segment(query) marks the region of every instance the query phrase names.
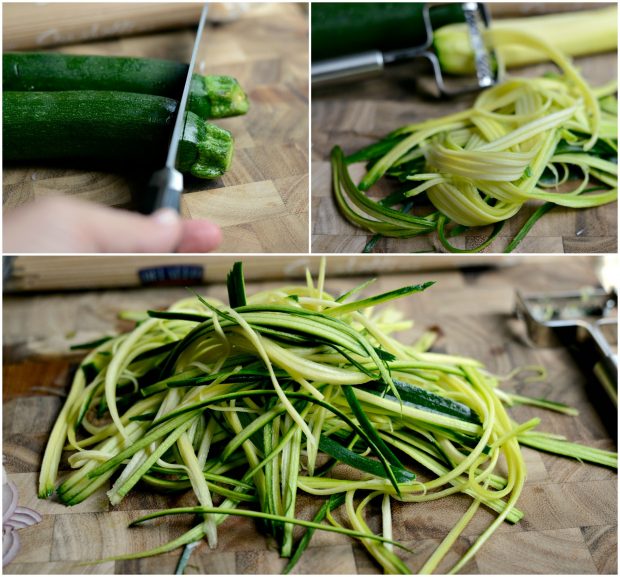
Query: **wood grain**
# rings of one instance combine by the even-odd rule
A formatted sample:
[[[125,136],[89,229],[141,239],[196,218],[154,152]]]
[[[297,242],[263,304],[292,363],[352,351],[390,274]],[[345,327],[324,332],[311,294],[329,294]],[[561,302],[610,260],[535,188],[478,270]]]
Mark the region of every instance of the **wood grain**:
[[[71,508],[36,498],[36,479],[44,442],[60,407],[59,393],[66,387],[75,356],[66,354],[66,342],[58,336],[76,332],[78,337],[117,330],[123,326],[115,319],[118,311],[161,307],[187,295],[183,287],[6,296],[4,300],[4,382],[3,427],[5,467],[19,488],[20,502],[43,513],[43,523],[19,532],[23,548],[14,562],[4,569],[7,574],[81,573],[132,574],[173,573],[179,551],[155,558],[80,566],[80,561],[142,550],[173,538],[191,526],[191,518],[181,517],[128,530],[125,524],[145,511],[193,504],[191,492],[169,497],[145,491],[129,495],[117,508],[109,506],[104,487],[80,505]],[[391,262],[400,273],[383,272],[367,295],[431,279],[438,281],[433,289],[399,302],[403,314],[416,320],[416,327],[399,335],[405,343],[432,326],[441,333],[435,350],[473,356],[482,360],[492,373],[506,374],[518,365],[544,365],[550,374],[546,383],[529,383],[520,377],[504,385],[506,389],[568,403],[581,410],[577,419],[522,406],[510,410],[518,422],[541,416],[542,428],[600,448],[614,449],[601,417],[591,406],[587,391],[596,384],[581,373],[565,349],[532,349],[523,340],[523,325],[513,317],[515,285],[524,291],[567,290],[597,284],[594,257],[552,258],[520,258],[511,266],[424,270],[425,257],[382,257],[385,266]],[[526,517],[517,526],[503,525],[465,568],[462,573],[554,573],[617,574],[617,477],[616,472],[523,448],[529,475],[519,505]],[[230,518],[222,527],[216,551],[202,544],[190,559],[187,574],[259,574],[280,572],[284,564],[272,542],[258,533],[252,519]],[[394,536],[415,551],[403,556],[412,569],[417,571],[471,502],[462,495],[445,500],[394,507]],[[318,532],[294,572],[320,574],[374,574],[380,572],[363,548],[343,536]],[[438,570],[447,571],[495,517],[481,508]],[[347,272],[345,259],[329,258],[326,290],[337,294],[358,284],[364,278]],[[300,518],[309,518],[317,506],[314,497],[300,496],[297,513]],[[225,285],[212,282],[202,293],[225,300]],[[247,283],[250,292],[282,284],[255,280]],[[296,267],[297,259],[276,260],[283,269]],[[378,528],[376,514],[368,518],[370,526]]]
[[[465,109],[473,103],[475,95],[468,95],[441,102],[430,95],[429,71],[424,63],[419,62],[389,69],[379,78],[350,85],[316,89],[312,92],[312,253],[360,253],[372,234],[349,223],[340,213],[334,201],[331,189],[330,150],[336,144],[341,146],[346,154],[356,151],[401,126]],[[536,224],[515,252],[525,253],[615,253],[617,249],[618,208],[616,202],[605,206],[582,210],[556,207]],[[445,251],[434,234],[406,239],[381,238],[374,248],[376,253],[441,252]],[[606,83],[616,75],[617,54],[601,54],[577,59],[576,63],[586,78],[595,85]],[[540,204],[533,202],[522,208],[505,226],[498,237],[484,252],[501,252]],[[450,241],[458,248],[473,248],[489,236],[491,226],[475,230]],[[546,64],[510,72],[514,75],[538,75],[549,69]],[[380,182],[372,196],[377,200],[393,189],[388,183]],[[505,15],[514,14],[516,5],[498,4]],[[363,174],[363,166],[354,164],[352,172],[354,181]],[[520,13],[526,10],[528,4],[519,4]],[[531,5],[532,10],[539,11],[545,6]]]
[[[224,240],[218,252],[277,252],[288,253],[308,251],[308,220],[309,198],[308,171],[308,82],[307,17],[301,4],[271,4],[255,4],[237,21],[207,28],[198,59],[197,70],[204,74],[225,74],[235,76],[250,97],[250,110],[246,116],[221,120],[216,123],[232,132],[235,139],[235,153],[231,169],[220,179],[211,182],[185,177],[186,193],[182,200],[182,214],[189,218],[209,218],[223,227]],[[131,208],[144,189],[147,176],[36,166],[23,167],[7,167],[4,172],[4,208],[10,208],[51,195],[69,195],[118,207]],[[61,51],[75,53],[148,57],[188,61],[195,37],[193,29],[187,28],[175,32],[159,33],[67,46]]]
[[[176,284],[195,284],[197,278],[187,274],[183,276],[179,270],[183,267],[193,267],[199,269],[198,283],[218,282],[230,269],[230,258],[222,255],[187,255],[161,256],[145,255],[117,256],[101,255],[87,263],[82,256],[56,256],[51,260],[46,256],[19,256],[11,260],[11,265],[4,281],[4,290],[8,292],[148,286],[161,286],[166,284],[163,272],[171,268],[177,272]],[[347,274],[375,274],[383,272],[421,270],[440,270],[456,266],[472,267],[489,265],[508,266],[516,262],[515,257],[503,256],[471,255],[465,262],[461,258],[448,255],[427,255],[421,259],[387,259],[382,255],[367,255],[363,260],[351,255],[331,256],[330,261],[334,269]],[[320,260],[314,256],[297,255],[294,259],[286,256],[278,257],[265,257],[259,255],[244,261],[244,275],[247,280],[286,279],[304,279],[306,269],[317,275]],[[156,272],[160,274],[143,278],[144,271]],[[272,232],[267,227],[265,234]]]
[[[202,7],[195,3],[179,3],[174,6],[165,3],[148,6],[144,4],[128,3],[109,4],[105,3],[76,4],[59,2],[54,5],[26,3],[8,3],[3,9],[3,19],[5,30],[3,37],[3,47],[5,51],[15,50],[32,49],[48,46],[81,42],[108,37],[143,33],[154,30],[181,27],[196,23]]]

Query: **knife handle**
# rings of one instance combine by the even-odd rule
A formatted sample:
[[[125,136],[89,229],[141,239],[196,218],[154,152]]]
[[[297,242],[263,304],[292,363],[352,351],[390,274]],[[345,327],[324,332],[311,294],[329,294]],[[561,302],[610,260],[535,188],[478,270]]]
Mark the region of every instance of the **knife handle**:
[[[153,212],[162,208],[171,208],[180,213],[180,200],[183,189],[183,176],[177,169],[166,167],[153,174],[148,184],[147,201],[151,204],[149,212]]]

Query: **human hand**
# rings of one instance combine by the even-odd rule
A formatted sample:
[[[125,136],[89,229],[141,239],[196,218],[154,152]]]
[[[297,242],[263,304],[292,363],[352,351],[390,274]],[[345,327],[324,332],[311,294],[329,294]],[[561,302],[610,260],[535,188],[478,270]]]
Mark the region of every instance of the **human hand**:
[[[5,254],[32,253],[168,253],[172,252],[203,253],[213,250],[221,243],[221,231],[217,225],[205,220],[184,220],[172,209],[162,209],[148,216],[74,199],[55,197],[41,200],[9,210],[5,210],[3,217],[3,250]]]

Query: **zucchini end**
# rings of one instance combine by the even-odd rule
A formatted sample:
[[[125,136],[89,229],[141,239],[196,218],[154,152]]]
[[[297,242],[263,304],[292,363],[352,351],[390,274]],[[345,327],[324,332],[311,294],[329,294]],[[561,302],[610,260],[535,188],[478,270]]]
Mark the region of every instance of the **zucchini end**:
[[[188,173],[199,179],[215,179],[220,177],[229,169],[233,154],[233,138],[230,132],[220,127],[200,119],[191,112],[187,112],[184,133],[180,146],[177,168],[184,173]]]
[[[216,118],[222,118],[241,115],[247,113],[249,106],[248,98],[236,79],[229,76],[206,76],[194,75],[192,80],[191,95],[189,109],[203,119]]]
[[[193,176],[204,179],[214,179],[223,175],[229,168],[232,162],[233,150],[233,138],[230,132],[213,124],[205,123],[205,138],[197,144],[198,156],[190,171]]]
[[[475,73],[475,61],[472,48],[469,43],[469,38],[465,24],[459,23],[445,25],[434,32],[433,40],[433,46],[443,72],[456,75],[467,75]]]

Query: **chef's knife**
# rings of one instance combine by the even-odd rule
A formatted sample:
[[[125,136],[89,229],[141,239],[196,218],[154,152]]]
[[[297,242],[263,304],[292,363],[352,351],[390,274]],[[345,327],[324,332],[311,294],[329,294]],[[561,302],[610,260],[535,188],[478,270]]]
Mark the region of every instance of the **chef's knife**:
[[[208,4],[205,4],[202,10],[186,78],[181,98],[178,105],[175,122],[167,155],[165,167],[152,174],[148,188],[148,200],[151,204],[151,212],[163,208],[171,208],[179,212],[181,195],[183,191],[183,175],[176,169],[176,165],[179,143],[182,137],[185,125],[185,111],[189,97],[191,82],[197,56],[201,41],[208,12]]]

